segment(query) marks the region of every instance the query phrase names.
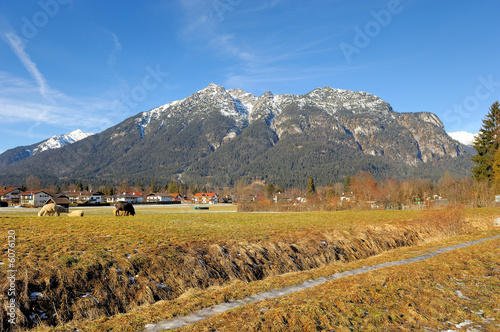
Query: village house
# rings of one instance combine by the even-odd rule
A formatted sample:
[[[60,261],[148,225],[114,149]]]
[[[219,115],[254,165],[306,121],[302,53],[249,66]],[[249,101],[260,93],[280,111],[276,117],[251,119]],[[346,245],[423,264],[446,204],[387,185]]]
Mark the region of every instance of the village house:
[[[49,204],[53,203],[65,207],[63,208],[69,209],[70,203],[71,203],[68,197],[64,195],[57,195],[53,197],[52,197],[47,200],[45,204]]]
[[[102,201],[108,203],[106,204],[114,205],[116,202],[116,196],[112,195],[103,195],[102,197]]]
[[[171,194],[163,193],[151,193],[146,197],[146,201],[149,203],[168,202],[173,202],[174,198]]]
[[[65,193],[65,195],[69,200],[72,204],[90,204],[94,205],[98,204],[102,204],[102,199],[103,195],[101,192],[87,191],[72,191],[74,192],[69,192]]]
[[[356,197],[355,197],[353,192],[349,192],[345,193],[342,193],[342,197],[341,195],[340,200],[342,202],[350,202],[354,203],[356,201]]]
[[[198,193],[193,196],[193,203],[207,204],[211,204],[218,203],[218,197],[216,193]]]
[[[52,196],[44,191],[27,191],[19,194],[20,196],[20,205],[25,206],[39,207],[45,205],[45,204]]]
[[[8,187],[4,186],[3,188],[0,188],[0,200],[7,203],[9,206],[19,205],[20,201],[20,194],[22,191],[20,188],[16,187]]]
[[[182,201],[180,202],[184,201],[184,197],[181,194],[177,193],[170,193],[168,194],[172,196],[174,201]],[[165,193],[167,193],[166,191]]]
[[[123,192],[116,195],[115,200],[116,202],[121,201],[127,202],[130,203],[143,203],[144,200],[143,195],[137,192]]]

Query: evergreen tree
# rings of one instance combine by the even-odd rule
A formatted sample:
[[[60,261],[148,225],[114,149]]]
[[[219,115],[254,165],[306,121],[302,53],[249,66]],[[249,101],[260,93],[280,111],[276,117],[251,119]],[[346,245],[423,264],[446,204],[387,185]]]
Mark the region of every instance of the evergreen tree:
[[[486,180],[490,182],[494,181],[494,169],[495,155],[499,147],[500,133],[500,110],[498,100],[491,107],[489,112],[483,121],[483,126],[480,131],[474,142],[474,147],[477,152],[477,155],[473,156],[472,160],[476,165],[472,170],[472,175],[475,180],[479,181]]]
[[[192,195],[194,195],[198,193],[199,191],[200,193],[200,191],[199,187],[195,185],[191,185],[189,189],[190,189]]]
[[[496,190],[500,190],[500,149],[498,149],[494,156],[493,164],[492,168],[493,172],[493,180],[495,184],[496,188]]]
[[[81,181],[79,182],[78,183],[76,187],[76,190],[79,191],[83,191],[83,185]]]
[[[313,177],[309,177],[308,182],[306,189],[306,195],[309,196],[314,195],[316,192],[314,181]]]
[[[150,190],[153,194],[154,193],[158,191],[158,186],[157,186],[155,181],[153,179],[150,186]]]
[[[173,182],[172,182],[168,185],[167,190],[167,192],[170,193],[179,193],[179,187],[177,183]]]
[[[266,194],[267,198],[272,198],[273,195],[275,191],[275,189],[274,185],[270,183],[266,188]]]
[[[344,191],[345,193],[350,192],[351,178],[350,176],[346,176],[344,184]]]

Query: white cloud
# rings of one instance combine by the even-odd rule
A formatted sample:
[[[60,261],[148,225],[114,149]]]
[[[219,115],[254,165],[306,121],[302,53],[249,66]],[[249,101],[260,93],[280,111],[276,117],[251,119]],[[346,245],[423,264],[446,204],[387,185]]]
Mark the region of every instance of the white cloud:
[[[113,124],[117,111],[117,103],[98,98],[76,97],[68,96],[59,91],[51,89],[46,92],[48,99],[37,93],[39,87],[30,80],[14,77],[4,72],[0,72],[0,107],[3,125],[8,123],[15,124],[28,123],[36,125],[47,125],[64,128],[72,130],[78,128],[85,130],[94,132],[103,130]]]
[[[112,33],[111,34],[113,39],[114,45],[116,51],[120,51],[122,49],[122,45],[120,43],[118,38],[116,34]]]
[[[5,25],[1,32],[2,39],[10,46],[16,56],[24,66],[34,80],[29,80],[15,76],[5,72],[0,72],[0,110],[3,124],[7,123],[29,125],[31,130],[40,125],[48,125],[72,130],[77,128],[94,132],[104,130],[112,124],[118,110],[119,105],[114,101],[96,98],[69,96],[58,90],[52,89],[35,62],[31,59],[21,38],[9,27]],[[108,30],[104,31],[110,36],[113,42],[113,49],[108,62],[114,62],[115,54],[120,51],[122,47],[117,36]]]
[[[234,15],[236,11],[241,9],[239,2],[211,1],[198,0],[188,1],[183,1],[179,0],[178,2],[182,10],[184,26],[181,30],[181,36],[186,42],[196,44],[198,48],[208,46],[211,50],[223,53],[241,60],[246,61],[253,59],[252,51],[248,47],[244,47],[241,41],[229,30],[223,26],[228,15]]]
[[[1,35],[6,42],[11,47],[15,54],[33,78],[38,84],[40,93],[48,102],[53,102],[53,99],[49,95],[49,87],[45,79],[41,73],[38,69],[37,65],[32,61],[28,55],[25,50],[25,46],[19,37],[15,32],[11,31]]]
[[[257,9],[261,10],[268,9],[268,8],[272,8],[280,4],[282,0],[272,0],[270,1],[265,2]]]
[[[111,68],[115,65],[118,55],[118,53],[122,50],[122,46],[118,37],[115,33],[105,28],[97,28],[104,33],[106,37],[111,39],[113,47],[113,48],[111,52],[108,57],[107,63]]]

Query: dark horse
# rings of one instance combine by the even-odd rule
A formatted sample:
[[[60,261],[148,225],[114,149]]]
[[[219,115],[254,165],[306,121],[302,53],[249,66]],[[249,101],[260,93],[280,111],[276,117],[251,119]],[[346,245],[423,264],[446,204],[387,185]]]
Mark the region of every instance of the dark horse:
[[[115,204],[116,211],[116,215],[119,215],[119,211],[124,211],[124,215],[130,215],[134,216],[135,214],[135,210],[132,204],[127,202],[120,201]]]

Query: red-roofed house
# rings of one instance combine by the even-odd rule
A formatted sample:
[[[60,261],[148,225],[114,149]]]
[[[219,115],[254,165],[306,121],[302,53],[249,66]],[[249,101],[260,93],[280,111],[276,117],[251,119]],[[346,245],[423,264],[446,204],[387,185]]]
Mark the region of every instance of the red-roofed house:
[[[124,201],[130,203],[142,203],[144,200],[143,195],[137,192],[123,192],[116,195],[116,201]]]
[[[20,203],[20,196],[19,194],[23,191],[20,188],[16,187],[5,187],[1,188],[0,189],[0,200],[6,202],[10,205],[12,206]]]
[[[198,193],[193,196],[193,203],[210,204],[218,203],[218,197],[216,193]]]
[[[169,196],[170,194],[173,198],[173,200],[182,201],[184,200],[184,198],[181,194],[177,193],[169,193]]]

